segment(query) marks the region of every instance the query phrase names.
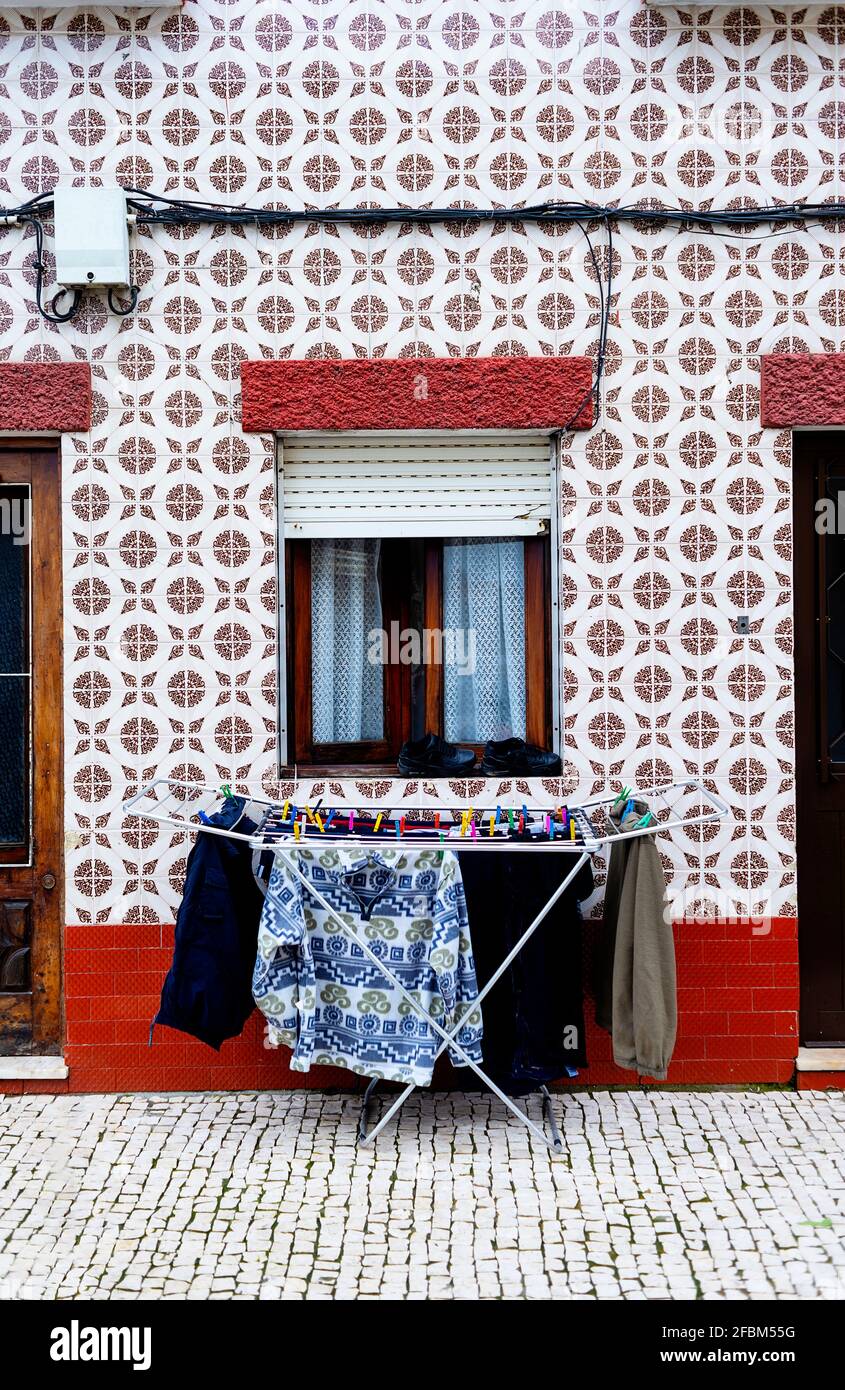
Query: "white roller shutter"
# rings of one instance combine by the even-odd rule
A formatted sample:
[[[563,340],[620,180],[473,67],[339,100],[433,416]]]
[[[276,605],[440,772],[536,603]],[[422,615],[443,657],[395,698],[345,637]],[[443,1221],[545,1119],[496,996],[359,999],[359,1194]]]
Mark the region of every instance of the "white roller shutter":
[[[549,436],[524,433],[489,435],[402,432],[365,434],[353,433],[286,435],[280,449],[280,500],[286,537],[342,537],[479,536],[530,535],[549,531],[551,511],[551,469]]]

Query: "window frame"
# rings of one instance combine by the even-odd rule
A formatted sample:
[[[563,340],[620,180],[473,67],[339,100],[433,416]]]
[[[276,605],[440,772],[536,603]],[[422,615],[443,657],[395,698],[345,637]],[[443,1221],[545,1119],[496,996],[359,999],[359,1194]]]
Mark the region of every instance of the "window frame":
[[[280,537],[280,576],[284,577],[285,602],[279,608],[286,619],[279,647],[286,666],[279,674],[281,713],[285,715],[287,760],[280,768],[280,775],[399,775],[396,762],[400,745],[412,735],[411,667],[391,662],[385,665],[385,739],[358,743],[314,745],[312,736],[311,599],[310,539]],[[519,537],[525,548],[526,664],[526,741],[551,749],[554,745],[553,708],[554,653],[552,648],[553,572],[552,538],[547,534]],[[382,542],[382,598],[384,627],[389,632],[391,621],[399,620],[400,628],[410,626],[409,586],[402,588],[408,572],[401,562],[402,539],[385,537]],[[445,537],[423,539],[423,625],[428,628],[443,629],[442,554]],[[425,728],[444,733],[442,665],[423,666]],[[480,755],[483,743],[465,743]]]

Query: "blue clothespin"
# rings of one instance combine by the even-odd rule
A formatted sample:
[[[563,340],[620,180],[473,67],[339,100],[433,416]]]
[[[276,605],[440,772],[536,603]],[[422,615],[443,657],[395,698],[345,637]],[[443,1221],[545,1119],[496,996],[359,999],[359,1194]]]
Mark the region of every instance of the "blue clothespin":
[[[206,825],[210,825],[210,821],[207,815],[200,809],[197,813],[198,818],[202,824]]]
[[[634,810],[633,801],[629,799],[620,817],[620,821],[623,823],[630,811]]]

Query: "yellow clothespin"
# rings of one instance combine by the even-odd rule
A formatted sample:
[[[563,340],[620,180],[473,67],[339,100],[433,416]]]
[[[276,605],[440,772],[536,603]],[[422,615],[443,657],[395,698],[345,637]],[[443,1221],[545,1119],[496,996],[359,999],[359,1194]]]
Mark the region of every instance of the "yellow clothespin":
[[[379,812],[376,819],[374,829],[374,833],[377,833],[384,815],[384,812]]]
[[[294,824],[294,838],[298,841],[300,837],[300,825],[298,819]]]

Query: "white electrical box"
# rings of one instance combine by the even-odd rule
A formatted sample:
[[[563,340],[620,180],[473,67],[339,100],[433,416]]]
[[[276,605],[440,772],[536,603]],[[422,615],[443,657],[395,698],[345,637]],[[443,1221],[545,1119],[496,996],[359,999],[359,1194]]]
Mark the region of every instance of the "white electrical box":
[[[55,238],[56,280],[58,284],[69,288],[84,287],[124,287],[130,284],[126,195],[120,187],[57,187],[53,193]]]

